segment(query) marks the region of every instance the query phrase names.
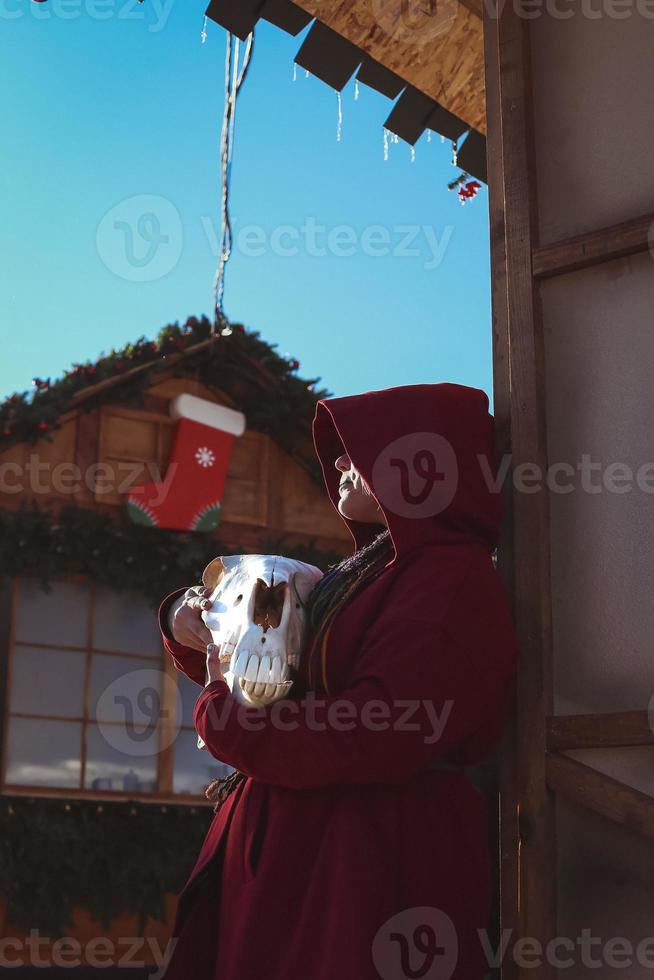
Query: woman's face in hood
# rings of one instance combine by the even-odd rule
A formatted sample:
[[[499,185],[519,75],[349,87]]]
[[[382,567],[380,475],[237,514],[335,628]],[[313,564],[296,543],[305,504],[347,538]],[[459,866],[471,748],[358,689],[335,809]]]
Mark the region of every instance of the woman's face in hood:
[[[386,524],[386,520],[382,510],[372,493],[369,486],[355,467],[346,453],[336,458],[335,465],[337,470],[342,474],[339,483],[339,497],[338,510],[346,518],[356,521],[368,523]]]

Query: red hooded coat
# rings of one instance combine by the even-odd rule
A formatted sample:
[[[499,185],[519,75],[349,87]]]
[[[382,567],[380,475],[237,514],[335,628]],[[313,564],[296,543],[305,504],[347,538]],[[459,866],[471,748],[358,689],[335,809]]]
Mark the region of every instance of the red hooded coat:
[[[359,591],[333,622],[327,646],[328,694],[263,709],[239,709],[222,679],[202,688],[195,707],[194,725],[212,753],[248,776],[215,815],[196,864],[180,897],[174,932],[176,940],[164,980],[401,980],[406,977],[480,980],[488,969],[477,930],[487,929],[491,898],[486,809],[483,793],[461,772],[434,768],[441,760],[472,766],[497,749],[511,699],[517,651],[507,595],[492,562],[502,504],[495,483],[493,424],[484,392],[450,383],[399,387],[319,401],[312,429],[329,497],[337,507],[339,475],[333,462],[345,451],[371,488],[388,522],[395,552],[379,576]],[[179,669],[204,687],[206,657],[166,636],[165,618],[172,595],[162,605],[163,640]],[[358,548],[381,528],[346,520]]]

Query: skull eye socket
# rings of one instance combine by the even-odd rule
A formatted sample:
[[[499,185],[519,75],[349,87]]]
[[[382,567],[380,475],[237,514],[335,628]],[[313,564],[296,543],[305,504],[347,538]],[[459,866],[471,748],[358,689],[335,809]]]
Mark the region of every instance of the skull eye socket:
[[[238,605],[242,600],[243,599],[243,595],[241,594],[239,594],[236,598],[234,605]]]

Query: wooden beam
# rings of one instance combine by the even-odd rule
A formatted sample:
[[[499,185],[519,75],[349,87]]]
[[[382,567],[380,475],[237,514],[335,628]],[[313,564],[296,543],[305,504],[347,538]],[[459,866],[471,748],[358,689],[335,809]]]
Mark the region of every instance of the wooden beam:
[[[605,262],[654,249],[654,212],[613,226],[533,249],[532,261],[533,273],[536,278],[546,278],[571,272]]]
[[[177,717],[177,696],[179,688],[179,674],[170,657],[162,650],[162,672],[161,709],[158,732],[159,744],[157,771],[157,794],[165,796],[173,795],[175,750],[182,721],[182,717]]]
[[[654,720],[647,711],[633,711],[604,714],[593,714],[566,716],[553,716],[548,719],[548,733],[547,744],[548,750],[650,745],[654,744]]]
[[[491,270],[493,369],[493,408],[497,454],[500,459],[511,451],[511,419],[508,321],[504,207],[504,175],[502,145],[498,38],[495,26],[485,22],[484,31],[486,75],[487,155],[489,202]],[[519,927],[519,837],[517,801],[515,712],[513,711],[505,732],[499,757],[498,789],[499,797],[495,816],[499,821],[499,838],[492,862],[499,873],[499,889],[493,898],[489,926],[493,948],[497,948],[503,929],[509,929],[517,936]],[[508,480],[503,486],[503,512],[498,553],[497,569],[512,600],[514,595],[513,581],[514,561],[512,525],[512,497]],[[513,958],[507,958],[500,969],[491,970],[492,977],[504,980],[517,980],[517,965]]]
[[[514,4],[502,4],[496,11],[490,1],[484,4],[493,313],[494,380],[498,388],[495,410],[501,451],[507,451],[509,429],[513,465],[526,461],[547,467],[543,336],[538,287],[532,276],[531,252],[538,245],[528,27]],[[552,673],[551,601],[548,497],[543,494],[512,494],[510,540],[515,621],[520,651],[514,717],[508,732],[501,773],[502,929],[537,939],[545,945],[556,933],[556,903],[554,798],[545,781],[546,718],[552,714]],[[549,980],[554,976],[553,964],[545,963],[528,970],[509,959],[502,964],[502,980],[526,977]],[[502,543],[499,569],[507,564]]]
[[[100,433],[100,413],[96,411],[89,413],[80,413],[76,420],[75,464],[79,469],[82,478],[74,495],[76,503],[81,506],[95,506],[95,494],[89,485],[89,476],[92,466],[98,462],[98,453]]]
[[[125,371],[77,391],[70,399],[71,406],[75,407],[99,393],[120,384],[148,370],[159,372],[167,370],[189,357],[209,347],[215,342],[215,338],[209,338],[190,347],[181,352],[176,352],[164,355],[159,360],[155,360],[138,365]]]
[[[14,604],[12,595],[13,587],[9,584],[4,584],[0,590],[0,769],[4,769],[8,731],[9,687],[9,662],[13,624],[13,614]]]
[[[570,800],[588,809],[648,838],[654,839],[654,798],[580,762],[560,754],[548,754],[546,766],[548,784],[553,791],[560,793]]]
[[[136,791],[110,790],[105,791],[97,790],[77,790],[69,788],[61,788],[49,787],[38,784],[30,785],[14,785],[9,784],[1,786],[2,795],[20,797],[24,796],[58,798],[68,801],[80,799],[98,802],[103,801],[125,803],[133,801],[150,804],[154,807],[163,804],[177,807],[181,805],[189,805],[195,808],[214,806],[203,795],[146,793]]]

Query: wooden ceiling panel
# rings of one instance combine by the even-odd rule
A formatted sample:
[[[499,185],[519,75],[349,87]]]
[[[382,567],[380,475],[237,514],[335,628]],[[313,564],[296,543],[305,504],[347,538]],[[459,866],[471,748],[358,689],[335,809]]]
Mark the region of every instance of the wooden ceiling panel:
[[[420,4],[414,0],[301,0],[300,6],[409,83],[481,133],[486,133],[484,77],[483,34],[482,22],[470,0],[464,5],[456,0],[424,0]]]

